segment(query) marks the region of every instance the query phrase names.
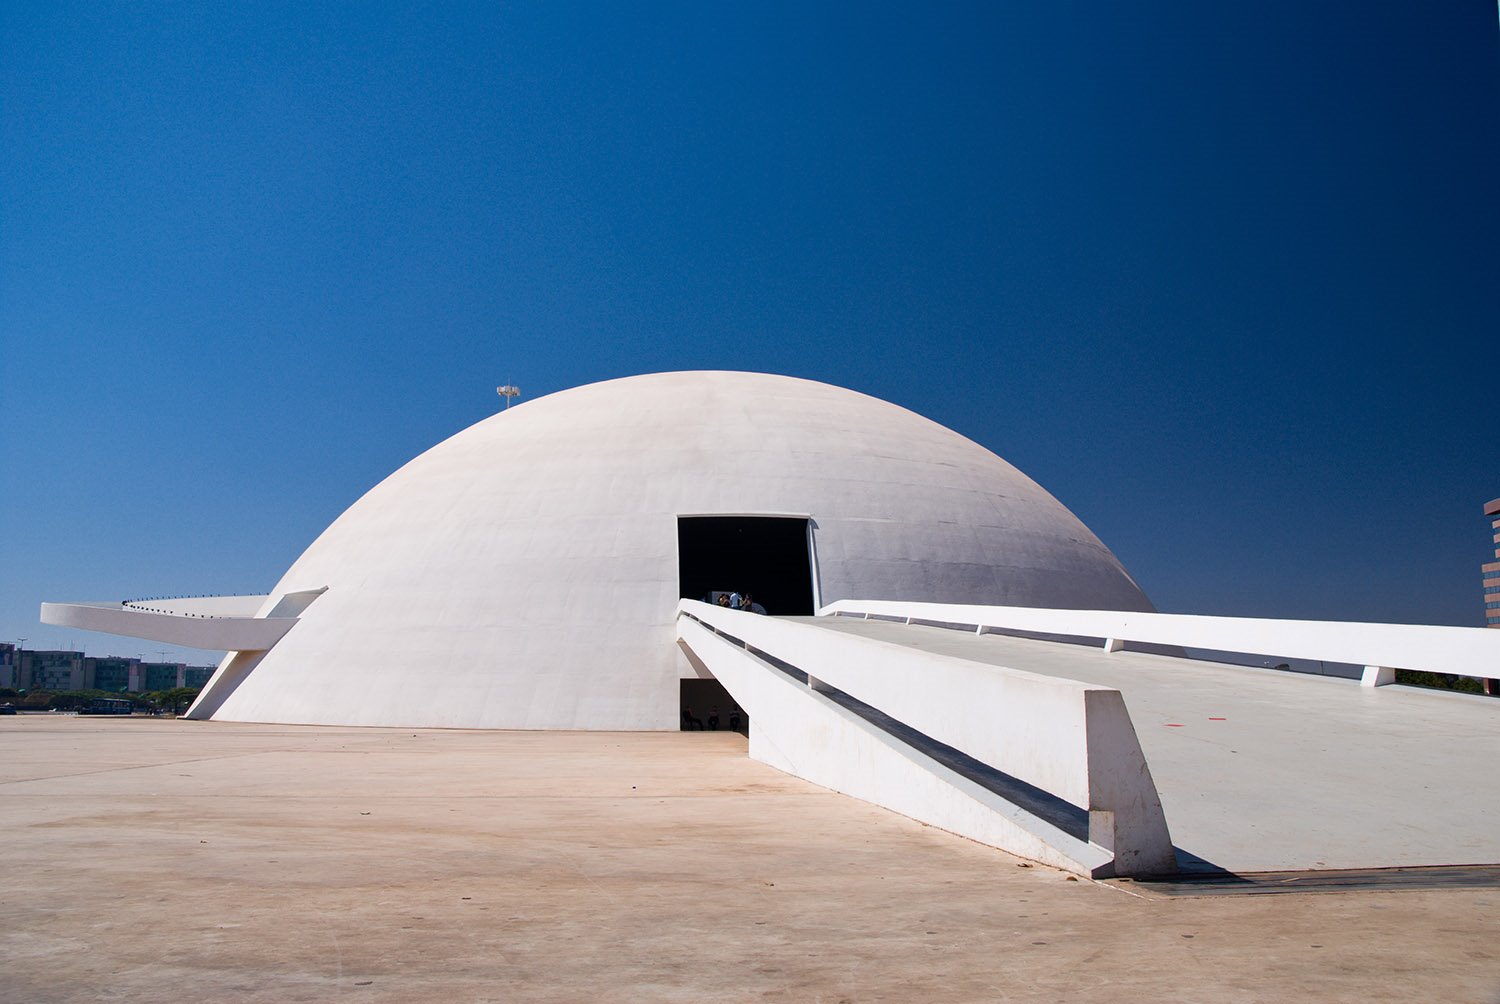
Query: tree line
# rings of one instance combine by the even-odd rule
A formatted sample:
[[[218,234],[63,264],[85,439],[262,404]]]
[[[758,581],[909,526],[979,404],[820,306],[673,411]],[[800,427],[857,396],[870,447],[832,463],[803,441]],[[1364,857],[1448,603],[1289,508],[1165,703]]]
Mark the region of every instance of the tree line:
[[[98,699],[130,700],[134,712],[181,714],[199,694],[201,688],[179,687],[156,691],[136,693],[121,693],[93,689],[61,691],[16,689],[0,687],[0,703],[10,703],[19,710],[44,711],[75,711]]]

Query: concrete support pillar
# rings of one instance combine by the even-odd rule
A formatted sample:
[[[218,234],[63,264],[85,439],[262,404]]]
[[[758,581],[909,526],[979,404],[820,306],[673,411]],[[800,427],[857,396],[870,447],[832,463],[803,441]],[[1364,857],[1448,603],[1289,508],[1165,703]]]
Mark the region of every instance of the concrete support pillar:
[[[1361,687],[1378,687],[1393,684],[1396,680],[1396,671],[1393,667],[1365,666],[1361,679]]]
[[[1105,652],[1111,653],[1121,651],[1126,643],[1122,640],[1114,638],[1107,638],[1104,642],[1103,648]]]
[[[1089,842],[1113,853],[1116,846],[1115,821],[1115,812],[1090,808],[1089,814],[1088,835]]]

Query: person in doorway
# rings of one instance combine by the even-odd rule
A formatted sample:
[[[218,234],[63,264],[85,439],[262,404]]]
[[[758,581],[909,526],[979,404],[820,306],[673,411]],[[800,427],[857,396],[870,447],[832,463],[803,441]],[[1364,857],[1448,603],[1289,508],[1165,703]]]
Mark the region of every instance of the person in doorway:
[[[708,730],[718,731],[719,721],[718,709],[715,707],[710,710],[707,720],[708,726]]]
[[[701,731],[704,730],[703,722],[692,714],[691,708],[684,708],[682,711],[682,730],[688,731],[697,730]]]
[[[741,597],[738,591],[729,593],[729,606],[733,609],[737,610],[741,608]]]
[[[742,595],[740,609],[762,615],[766,614],[765,608],[758,603],[754,602],[750,594],[747,593]]]
[[[720,592],[716,601],[718,606],[724,607],[728,607],[731,605],[730,600],[730,594],[726,592]]]
[[[729,715],[729,729],[736,732],[740,731],[741,713],[739,708],[736,706],[731,708]]]

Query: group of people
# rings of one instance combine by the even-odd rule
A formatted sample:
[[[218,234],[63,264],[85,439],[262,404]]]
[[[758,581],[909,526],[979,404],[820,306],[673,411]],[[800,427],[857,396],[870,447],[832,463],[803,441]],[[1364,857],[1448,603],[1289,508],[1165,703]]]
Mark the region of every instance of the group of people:
[[[755,602],[749,593],[719,591],[710,594],[704,601],[720,606],[764,615],[768,612],[763,606]]]
[[[682,731],[701,730],[717,731],[720,727],[720,717],[718,707],[712,707],[708,714],[706,730],[703,720],[695,716],[691,708],[683,708],[682,713]],[[728,721],[728,730],[737,732],[741,731],[742,711],[736,706],[732,706],[729,712]]]

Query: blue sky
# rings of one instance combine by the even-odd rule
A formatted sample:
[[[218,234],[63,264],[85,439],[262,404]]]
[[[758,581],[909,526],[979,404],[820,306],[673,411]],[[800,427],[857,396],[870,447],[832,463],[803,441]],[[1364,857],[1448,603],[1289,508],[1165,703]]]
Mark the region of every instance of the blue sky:
[[[267,590],[324,525],[403,461],[498,408],[495,385],[514,380],[528,397],[605,378],[667,369],[746,368],[820,379],[893,400],[960,431],[1015,463],[1072,508],[1117,554],[1164,611],[1481,625],[1478,565],[1490,554],[1481,503],[1500,494],[1493,352],[1500,314],[1500,48],[1494,10],[1480,4],[1147,3],[1110,4],[147,5],[5,4],[0,24],[0,639],[134,655],[160,646],[40,625],[39,601]]]

